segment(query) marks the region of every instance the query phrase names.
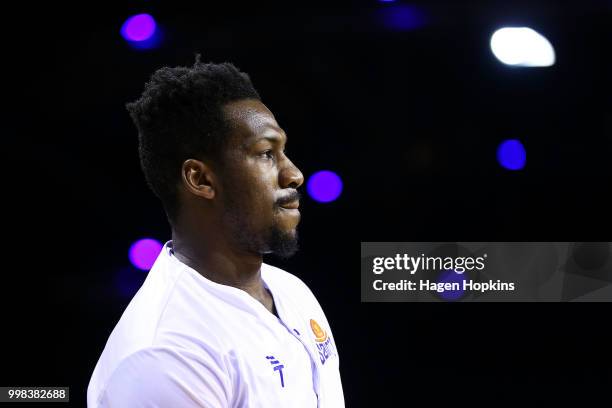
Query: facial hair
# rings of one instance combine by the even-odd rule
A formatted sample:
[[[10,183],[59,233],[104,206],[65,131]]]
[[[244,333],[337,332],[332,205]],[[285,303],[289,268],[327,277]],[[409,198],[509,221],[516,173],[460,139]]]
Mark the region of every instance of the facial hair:
[[[258,232],[249,221],[250,214],[243,204],[245,201],[232,199],[237,195],[231,194],[227,194],[225,201],[225,210],[223,216],[223,222],[228,228],[230,238],[242,249],[248,252],[257,253],[261,255],[266,254],[273,254],[283,259],[289,258],[295,254],[299,248],[297,230],[289,231],[283,231],[275,222],[268,228]],[[273,211],[277,212],[280,211],[280,207],[276,204]]]
[[[280,228],[273,226],[269,232],[269,240],[268,242],[271,252],[282,259],[287,259],[294,255],[299,250],[298,241],[298,237],[297,230],[292,233],[280,230]]]

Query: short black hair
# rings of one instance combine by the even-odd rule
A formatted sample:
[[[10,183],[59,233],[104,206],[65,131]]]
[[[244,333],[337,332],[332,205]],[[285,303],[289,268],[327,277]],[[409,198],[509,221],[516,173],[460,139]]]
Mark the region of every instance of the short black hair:
[[[242,99],[260,99],[248,75],[230,63],[202,63],[198,54],[193,67],[163,67],[153,73],[140,98],[133,102],[127,103],[126,107],[138,130],[140,164],[148,185],[157,197],[161,200],[169,220],[173,220],[178,212],[178,185],[182,163],[188,158],[211,159],[219,158],[226,141],[230,127],[225,118],[222,109],[225,104]]]

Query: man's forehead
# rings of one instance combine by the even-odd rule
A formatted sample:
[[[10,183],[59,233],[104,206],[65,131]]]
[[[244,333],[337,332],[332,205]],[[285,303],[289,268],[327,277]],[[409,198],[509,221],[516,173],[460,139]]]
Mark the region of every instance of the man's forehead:
[[[272,113],[264,104],[259,101],[253,100],[245,100],[229,103],[224,108],[226,117],[232,125],[233,129],[241,134],[242,138],[253,139],[276,134],[280,134],[284,136],[284,132],[277,123]]]

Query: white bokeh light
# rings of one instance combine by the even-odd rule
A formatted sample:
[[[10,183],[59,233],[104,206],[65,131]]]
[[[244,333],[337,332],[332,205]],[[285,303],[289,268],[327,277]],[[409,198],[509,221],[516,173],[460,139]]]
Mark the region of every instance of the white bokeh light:
[[[555,54],[554,49],[550,42],[542,35],[530,28],[526,27],[506,27],[497,30],[492,36],[490,42],[491,50],[498,60],[507,65],[523,67],[545,67],[554,65],[555,61]]]

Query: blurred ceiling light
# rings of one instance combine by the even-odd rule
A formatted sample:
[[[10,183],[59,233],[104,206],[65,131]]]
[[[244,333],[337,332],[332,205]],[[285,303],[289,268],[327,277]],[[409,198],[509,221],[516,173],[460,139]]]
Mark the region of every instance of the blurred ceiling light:
[[[542,35],[530,28],[526,27],[504,27],[496,31],[491,37],[490,44],[492,52],[498,60],[507,65],[521,67],[545,67],[554,65],[555,61],[555,52],[553,47],[549,41]]]

